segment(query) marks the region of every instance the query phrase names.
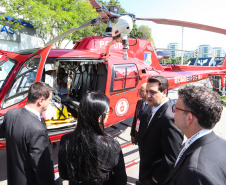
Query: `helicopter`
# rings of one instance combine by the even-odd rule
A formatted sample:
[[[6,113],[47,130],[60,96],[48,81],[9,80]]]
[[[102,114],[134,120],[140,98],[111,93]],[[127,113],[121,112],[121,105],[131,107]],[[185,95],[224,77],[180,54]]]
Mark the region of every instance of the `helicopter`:
[[[24,107],[26,103],[27,99],[28,90],[31,84],[38,81],[42,81],[54,86],[58,69],[63,67],[71,84],[68,88],[68,92],[66,96],[62,96],[55,91],[51,106],[43,115],[42,123],[46,126],[48,133],[51,142],[58,142],[63,135],[74,130],[77,122],[77,113],[80,101],[83,95],[91,91],[98,91],[103,93],[110,98],[110,112],[108,122],[103,126],[108,127],[133,116],[138,98],[138,91],[141,85],[146,82],[148,77],[159,75],[165,76],[169,82],[169,90],[190,83],[205,79],[217,75],[222,75],[222,86],[225,86],[226,64],[226,58],[215,66],[181,65],[160,65],[159,60],[170,57],[166,54],[158,55],[151,41],[131,38],[129,38],[129,34],[133,26],[133,21],[143,20],[150,21],[160,24],[168,24],[178,26],[188,27],[226,34],[226,30],[205,25],[175,20],[164,19],[138,18],[133,14],[119,13],[119,8],[115,6],[105,6],[96,0],[88,0],[100,15],[89,22],[79,27],[68,30],[47,43],[44,48],[36,48],[13,52],[0,50],[0,69],[1,73],[0,82],[0,125],[4,118],[4,114],[10,109]],[[103,23],[107,24],[106,32],[101,36],[89,36],[78,41],[72,49],[52,49],[52,45],[69,34],[89,26],[96,26]],[[6,145],[4,136],[0,136],[0,149],[5,149]],[[47,75],[50,70],[55,71],[55,75]],[[113,27],[110,25],[114,23]]]

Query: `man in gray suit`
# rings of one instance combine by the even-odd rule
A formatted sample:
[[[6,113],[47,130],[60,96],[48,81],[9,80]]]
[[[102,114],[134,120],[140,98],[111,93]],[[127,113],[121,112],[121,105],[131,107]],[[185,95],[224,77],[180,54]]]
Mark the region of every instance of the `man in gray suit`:
[[[36,82],[30,86],[28,94],[28,98],[26,106],[24,108],[16,109],[12,109],[7,112],[4,116],[4,120],[0,127],[1,132],[5,132],[6,138],[7,162],[7,169],[8,185],[51,185],[55,184],[54,179],[54,171],[53,167],[51,147],[46,128],[40,121],[40,113],[46,110],[51,100],[52,96],[52,88],[48,85],[43,82]]]
[[[220,119],[223,107],[219,95],[215,92],[208,90],[207,88],[190,85],[183,88],[178,91],[179,97],[174,107],[173,106],[175,124],[186,136],[188,138],[183,147],[176,161],[174,168],[170,173],[166,181],[165,185],[221,185],[226,184],[226,156],[225,152],[226,144],[225,140],[215,135],[215,133],[211,130]]]

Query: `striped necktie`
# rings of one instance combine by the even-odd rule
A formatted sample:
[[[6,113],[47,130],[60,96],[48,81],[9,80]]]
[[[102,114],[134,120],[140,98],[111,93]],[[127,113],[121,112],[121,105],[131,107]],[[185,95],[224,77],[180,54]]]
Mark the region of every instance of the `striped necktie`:
[[[143,112],[145,108],[147,105],[146,101],[144,101],[141,106],[139,110],[138,117],[143,114]]]

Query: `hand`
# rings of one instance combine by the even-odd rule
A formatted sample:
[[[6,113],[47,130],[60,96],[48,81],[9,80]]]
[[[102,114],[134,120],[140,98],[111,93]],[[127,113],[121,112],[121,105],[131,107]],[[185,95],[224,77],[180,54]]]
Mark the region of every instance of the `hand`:
[[[131,136],[131,141],[134,145],[135,143],[135,137],[133,136]]]
[[[157,184],[158,183],[152,175],[152,180]]]

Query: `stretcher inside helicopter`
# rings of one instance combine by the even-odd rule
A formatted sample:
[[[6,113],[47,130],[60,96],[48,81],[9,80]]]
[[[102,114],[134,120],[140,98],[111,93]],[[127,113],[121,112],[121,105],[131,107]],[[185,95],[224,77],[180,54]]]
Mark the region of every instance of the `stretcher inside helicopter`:
[[[88,92],[92,91],[96,91],[100,92],[105,93],[106,82],[107,78],[107,67],[103,60],[79,60],[73,59],[73,62],[69,59],[63,59],[57,60],[51,59],[47,60],[45,67],[45,70],[43,71],[44,81],[50,85],[55,89],[53,97],[53,102],[44,114],[45,122],[48,129],[56,128],[56,124],[59,127],[67,125],[67,126],[75,124],[76,122],[75,118],[77,117],[77,112],[80,100],[81,100],[82,96]],[[62,78],[67,79],[67,83],[68,93],[63,95],[59,93],[56,89],[57,83],[57,74],[54,74],[50,76],[44,73],[53,67],[55,69],[64,68],[66,72]],[[56,73],[59,72],[56,69]]]

